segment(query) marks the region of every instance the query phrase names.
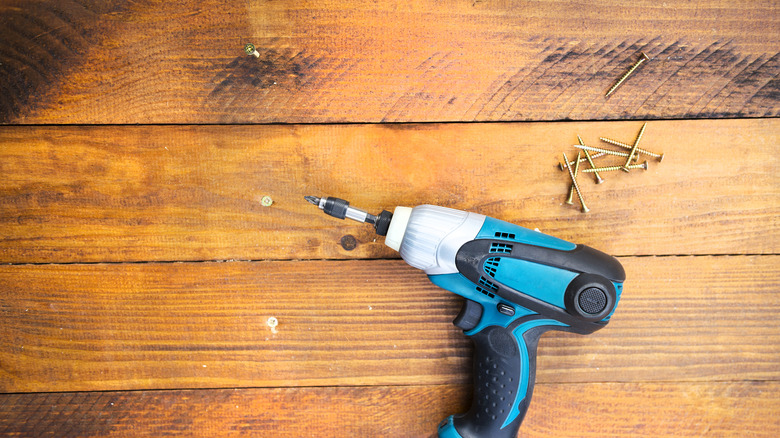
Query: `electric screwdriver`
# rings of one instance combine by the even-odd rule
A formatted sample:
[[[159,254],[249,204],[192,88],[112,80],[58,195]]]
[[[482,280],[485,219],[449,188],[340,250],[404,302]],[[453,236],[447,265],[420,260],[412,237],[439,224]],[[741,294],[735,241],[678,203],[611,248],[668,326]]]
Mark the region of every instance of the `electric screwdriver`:
[[[341,219],[348,218],[373,225],[378,235],[386,236],[385,244],[397,251],[410,266],[423,270],[434,284],[465,298],[463,306],[453,323],[472,339],[475,346],[474,369],[474,393],[471,407],[466,414],[448,416],[438,425],[438,438],[515,438],[529,405],[535,380],[536,351],[539,337],[548,330],[558,330],[588,335],[609,323],[621,295],[625,274],[623,267],[615,258],[584,245],[576,245],[563,240],[483,215],[439,206],[396,207],[393,214],[386,210],[375,216],[352,206],[340,198],[306,196],[305,199],[330,215]]]

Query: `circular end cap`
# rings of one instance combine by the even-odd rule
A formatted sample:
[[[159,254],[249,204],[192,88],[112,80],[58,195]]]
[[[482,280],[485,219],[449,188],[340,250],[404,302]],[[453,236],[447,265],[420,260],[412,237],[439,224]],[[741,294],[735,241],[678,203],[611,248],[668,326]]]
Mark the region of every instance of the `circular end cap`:
[[[568,286],[564,296],[564,301],[566,309],[568,313],[585,321],[594,322],[604,319],[613,309],[617,300],[616,291],[614,285],[606,278],[596,274],[589,274],[583,273],[576,277]]]
[[[585,313],[593,315],[598,314],[603,311],[607,304],[607,296],[600,288],[594,287],[586,289],[579,294],[578,300],[579,306]]]

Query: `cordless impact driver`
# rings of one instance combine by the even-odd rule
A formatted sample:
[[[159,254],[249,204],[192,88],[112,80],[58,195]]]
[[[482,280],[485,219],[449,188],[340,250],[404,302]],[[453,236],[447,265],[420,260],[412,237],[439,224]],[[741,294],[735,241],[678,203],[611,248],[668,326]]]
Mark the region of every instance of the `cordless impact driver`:
[[[306,200],[333,216],[372,224],[378,234],[386,236],[385,244],[397,251],[408,264],[425,272],[434,284],[465,298],[463,306],[453,323],[472,339],[475,345],[473,402],[468,413],[448,417],[439,424],[438,433],[439,438],[515,437],[529,405],[535,380],[536,351],[539,338],[547,330],[558,330],[582,334],[592,333],[608,323],[620,297],[625,274],[623,267],[615,258],[584,245],[576,245],[566,241],[483,215],[437,206],[397,207],[393,213],[384,210],[377,216],[352,207],[340,198],[305,196]]]

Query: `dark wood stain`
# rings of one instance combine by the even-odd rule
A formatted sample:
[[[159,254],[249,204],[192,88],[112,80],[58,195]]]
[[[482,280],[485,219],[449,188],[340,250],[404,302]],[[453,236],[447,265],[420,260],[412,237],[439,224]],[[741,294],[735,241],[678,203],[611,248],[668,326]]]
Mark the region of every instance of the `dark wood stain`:
[[[98,42],[108,30],[102,20],[102,15],[120,12],[127,2],[115,0],[106,2],[65,0],[36,2],[24,1],[5,2],[0,7],[0,82],[0,123],[6,123],[35,109],[44,96],[50,95],[71,70],[77,67],[90,47]]]

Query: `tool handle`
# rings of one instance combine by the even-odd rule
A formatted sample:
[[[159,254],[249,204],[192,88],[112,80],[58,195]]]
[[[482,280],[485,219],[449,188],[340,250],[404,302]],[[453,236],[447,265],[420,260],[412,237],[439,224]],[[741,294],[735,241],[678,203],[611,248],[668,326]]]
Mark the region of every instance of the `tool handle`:
[[[551,320],[531,317],[521,319],[507,328],[496,326],[490,326],[471,336],[475,345],[474,360],[474,393],[471,408],[466,414],[450,416],[439,425],[439,438],[446,438],[515,438],[530,402],[535,380],[536,354],[538,339],[542,333],[560,324]]]

